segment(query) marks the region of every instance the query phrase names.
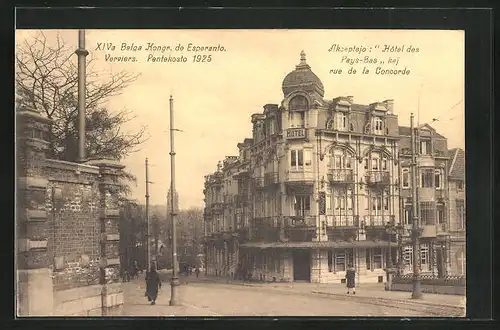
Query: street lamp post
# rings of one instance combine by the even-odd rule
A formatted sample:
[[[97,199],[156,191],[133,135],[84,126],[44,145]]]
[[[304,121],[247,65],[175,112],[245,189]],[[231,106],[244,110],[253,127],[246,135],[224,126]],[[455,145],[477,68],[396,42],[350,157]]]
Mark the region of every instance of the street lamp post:
[[[171,284],[171,296],[170,300],[169,305],[172,306],[178,305],[176,294],[177,288],[179,286],[179,282],[177,264],[177,255],[176,232],[176,224],[175,220],[176,216],[175,195],[175,162],[174,139],[174,134],[175,126],[174,128],[173,105],[173,98],[174,97],[170,96],[170,141],[171,149],[170,153],[171,159],[171,207],[172,233],[172,276],[170,286]]]

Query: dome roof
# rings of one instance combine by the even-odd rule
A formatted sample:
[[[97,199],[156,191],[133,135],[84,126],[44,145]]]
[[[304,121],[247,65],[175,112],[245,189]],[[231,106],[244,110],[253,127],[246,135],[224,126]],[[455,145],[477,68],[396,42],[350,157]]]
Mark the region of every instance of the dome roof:
[[[316,91],[322,98],[324,95],[324,87],[321,81],[311,70],[310,66],[306,62],[306,54],[302,50],[300,64],[297,65],[295,70],[289,73],[284,79],[282,85],[282,89],[285,97],[289,94],[295,91],[301,90],[308,91]]]

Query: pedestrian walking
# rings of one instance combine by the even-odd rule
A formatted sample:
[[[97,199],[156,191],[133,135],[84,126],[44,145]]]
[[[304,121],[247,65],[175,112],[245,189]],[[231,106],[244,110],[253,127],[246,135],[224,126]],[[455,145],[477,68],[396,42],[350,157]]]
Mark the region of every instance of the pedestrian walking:
[[[200,271],[199,266],[196,266],[195,273],[196,273],[196,277],[199,278],[199,275]]]
[[[355,294],[355,270],[352,265],[353,264],[350,264],[346,272],[346,278],[347,290],[347,294],[348,294],[352,291],[353,294]]]
[[[156,271],[156,268],[154,264],[152,264],[150,269],[151,270],[146,273],[146,295],[151,303],[151,305],[155,305],[158,294],[159,288],[161,288],[161,281],[159,275]]]

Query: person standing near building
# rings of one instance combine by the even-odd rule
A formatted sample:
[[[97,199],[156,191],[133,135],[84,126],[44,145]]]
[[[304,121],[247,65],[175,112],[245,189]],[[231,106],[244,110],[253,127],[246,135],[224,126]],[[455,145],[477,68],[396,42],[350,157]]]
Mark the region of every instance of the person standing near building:
[[[158,294],[159,288],[161,288],[161,281],[159,275],[156,271],[156,268],[154,264],[152,264],[150,269],[151,270],[146,273],[146,294],[148,298],[148,301],[150,301],[151,305],[155,305]]]
[[[355,294],[355,270],[351,263],[346,272],[346,278],[347,290],[347,294],[348,294],[352,291],[353,294]]]

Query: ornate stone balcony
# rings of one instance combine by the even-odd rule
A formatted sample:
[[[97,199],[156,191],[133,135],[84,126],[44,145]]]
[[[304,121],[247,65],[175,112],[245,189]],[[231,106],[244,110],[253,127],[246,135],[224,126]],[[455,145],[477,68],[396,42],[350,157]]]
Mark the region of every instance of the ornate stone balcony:
[[[359,218],[358,216],[350,215],[328,215],[326,216],[327,226],[330,227],[335,227],[354,228],[359,227]]]
[[[366,175],[366,183],[370,185],[386,185],[390,184],[390,173],[387,171],[368,171]]]
[[[327,175],[328,179],[331,183],[350,183],[354,182],[354,178],[353,171],[352,169],[339,169],[330,168],[328,171]]]
[[[393,223],[394,219],[394,215],[365,215],[363,218],[365,228],[366,227],[385,227],[387,223]]]

